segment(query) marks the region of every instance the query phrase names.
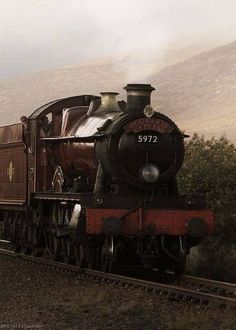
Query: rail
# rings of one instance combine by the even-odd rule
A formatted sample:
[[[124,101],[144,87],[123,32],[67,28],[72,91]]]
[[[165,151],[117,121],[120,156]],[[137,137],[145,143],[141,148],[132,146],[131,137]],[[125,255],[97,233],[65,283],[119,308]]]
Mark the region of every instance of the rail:
[[[180,301],[183,300],[199,304],[215,304],[224,307],[236,307],[236,298],[232,297],[224,296],[220,294],[215,294],[203,292],[198,287],[194,287],[194,289],[184,288],[181,284],[177,285],[160,283],[119,275],[83,268],[80,269],[78,266],[71,265],[53,261],[45,258],[34,258],[36,257],[20,254],[16,254],[15,252],[3,249],[0,249],[0,254],[4,255],[7,257],[16,258],[34,263],[41,264],[64,271],[72,272],[76,274],[80,274],[86,277],[100,280],[106,282],[124,286],[131,286],[144,289],[144,290],[155,293],[168,298]],[[187,276],[183,276],[183,281],[195,281],[195,285],[198,281],[202,286],[205,282],[208,286],[214,286],[216,285],[223,290],[233,291],[235,294],[236,288],[235,284],[208,280]]]

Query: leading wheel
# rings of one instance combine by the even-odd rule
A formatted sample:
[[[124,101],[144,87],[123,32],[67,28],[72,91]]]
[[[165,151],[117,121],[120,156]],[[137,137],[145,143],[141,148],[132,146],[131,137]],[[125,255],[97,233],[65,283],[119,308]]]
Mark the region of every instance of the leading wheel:
[[[102,271],[106,272],[110,272],[112,271],[112,267],[114,260],[114,244],[113,237],[108,237],[106,238],[101,250],[101,267]]]

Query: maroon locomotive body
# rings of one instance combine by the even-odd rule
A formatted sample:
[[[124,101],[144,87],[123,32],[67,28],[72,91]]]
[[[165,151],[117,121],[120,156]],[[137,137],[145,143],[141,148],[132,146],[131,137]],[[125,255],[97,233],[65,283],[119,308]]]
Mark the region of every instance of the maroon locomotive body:
[[[116,100],[117,93],[102,93],[102,98],[91,95],[85,95],[58,100],[50,103],[38,109],[30,116],[21,118],[22,123],[0,128],[0,153],[1,157],[0,178],[0,219],[3,225],[3,237],[14,242],[16,250],[40,256],[46,249],[53,259],[59,259],[108,271],[115,267],[137,265],[148,268],[173,269],[177,272],[183,271],[186,258],[192,246],[199,244],[203,237],[212,233],[213,225],[213,215],[202,198],[179,195],[176,176],[184,158],[184,136],[173,121],[164,115],[155,111],[150,104],[150,96],[154,88],[144,84],[130,84],[125,87],[127,94],[127,102]]]

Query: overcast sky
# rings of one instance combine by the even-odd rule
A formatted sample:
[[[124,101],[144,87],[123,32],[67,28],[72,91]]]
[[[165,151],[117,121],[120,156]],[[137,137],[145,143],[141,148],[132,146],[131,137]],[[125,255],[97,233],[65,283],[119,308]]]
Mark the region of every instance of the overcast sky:
[[[87,60],[109,56],[119,56],[126,54],[145,53],[147,58],[159,55],[173,48],[199,44],[219,45],[236,40],[236,0],[87,0],[0,0],[0,80],[9,79],[15,76],[68,65],[78,64]]]

